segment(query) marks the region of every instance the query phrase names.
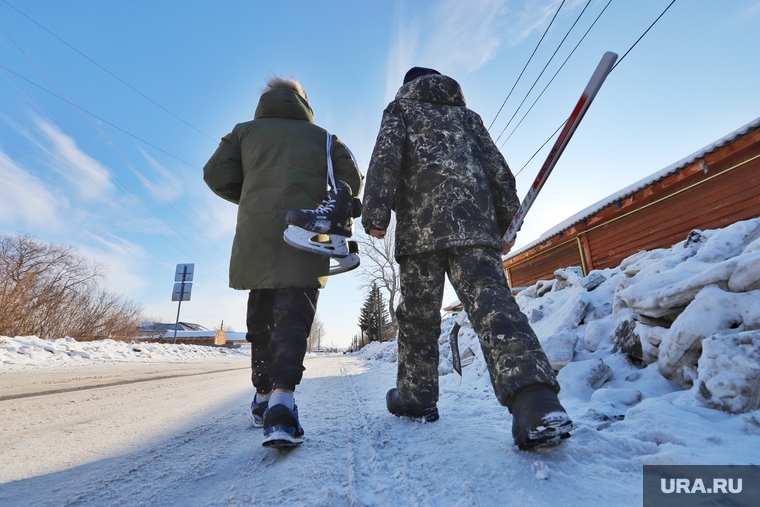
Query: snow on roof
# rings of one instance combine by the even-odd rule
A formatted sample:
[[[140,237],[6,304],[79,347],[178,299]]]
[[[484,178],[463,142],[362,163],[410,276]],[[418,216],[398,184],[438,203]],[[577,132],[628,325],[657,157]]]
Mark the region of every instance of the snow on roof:
[[[599,201],[567,219],[544,233],[536,240],[521,248],[510,253],[507,259],[514,257],[542,243],[548,239],[564,231],[590,217],[618,201],[624,199],[682,169],[755,130],[760,128],[760,118],[757,118],[731,133],[684,158]]]
[[[145,322],[138,327],[144,332],[174,331],[175,327],[174,323]],[[199,324],[184,322],[180,321],[176,326],[178,331],[209,331],[207,328]]]

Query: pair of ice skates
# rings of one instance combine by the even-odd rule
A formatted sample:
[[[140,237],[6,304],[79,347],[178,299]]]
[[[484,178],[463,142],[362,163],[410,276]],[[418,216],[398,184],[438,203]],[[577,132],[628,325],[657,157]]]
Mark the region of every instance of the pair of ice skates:
[[[331,263],[329,275],[334,275],[350,271],[360,265],[358,242],[347,240],[353,234],[353,219],[361,216],[361,201],[357,198],[352,198],[352,191],[349,185],[343,181],[338,181],[320,206],[313,210],[289,210],[286,216],[288,227],[284,232],[284,241],[293,247],[306,251],[329,257],[336,262]]]

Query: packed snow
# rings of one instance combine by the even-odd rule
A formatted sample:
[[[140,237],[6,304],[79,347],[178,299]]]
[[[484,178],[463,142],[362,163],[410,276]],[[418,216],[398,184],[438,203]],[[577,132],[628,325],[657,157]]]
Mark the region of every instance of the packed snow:
[[[296,394],[305,431],[305,444],[287,455],[259,446],[260,433],[251,429],[247,413],[252,389],[237,401],[234,410],[209,414],[215,425],[226,424],[225,438],[212,439],[211,424],[198,421],[173,443],[120,457],[108,466],[79,467],[0,482],[0,501],[28,496],[38,505],[61,505],[70,499],[79,505],[97,505],[97,483],[112,488],[109,505],[182,505],[185,500],[198,498],[194,505],[243,505],[291,500],[300,505],[525,505],[578,506],[641,505],[642,464],[760,464],[760,218],[712,231],[695,231],[673,248],[636,253],[616,267],[583,275],[581,268],[569,267],[521,292],[517,297],[559,376],[561,400],[576,424],[572,437],[557,447],[521,452],[511,442],[511,414],[496,402],[478,341],[468,322],[460,329],[459,344],[464,369],[462,385],[454,385],[448,336],[455,317],[444,318],[440,342],[440,421],[426,424],[393,417],[385,410],[384,393],[394,385],[397,354],[396,342],[372,343],[355,354],[306,358],[306,375]],[[0,369],[8,374],[125,362],[205,362],[221,357],[248,357],[249,347],[225,348],[102,341],[81,343],[67,338],[47,341],[32,337],[0,337]],[[147,468],[143,490],[119,476],[134,460]],[[191,445],[188,456],[177,451]],[[269,471],[281,474],[261,479]]]

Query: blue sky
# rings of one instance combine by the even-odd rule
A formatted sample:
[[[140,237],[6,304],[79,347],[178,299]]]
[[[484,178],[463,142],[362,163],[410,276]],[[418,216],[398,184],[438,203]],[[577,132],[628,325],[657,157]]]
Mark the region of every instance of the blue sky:
[[[489,126],[560,4],[559,0],[250,2],[147,1],[113,2],[0,0],[0,234],[27,233],[45,241],[72,245],[84,255],[109,265],[108,286],[143,305],[148,316],[173,322],[177,308],[170,300],[175,265],[188,262],[197,264],[192,300],[182,305],[181,319],[212,327],[224,322],[243,332],[246,294],[227,288],[228,257],[235,226],[235,207],[214,196],[203,183],[201,168],[233,124],[251,119],[264,81],[273,74],[296,77],[307,89],[318,124],[339,136],[354,152],[365,173],[382,113],[411,65],[433,67],[459,80],[469,104]],[[760,37],[760,1],[678,0],[611,74],[527,218],[518,238],[518,247],[587,206],[697,150],[760,116]],[[503,142],[609,0],[593,0],[498,143],[514,172],[519,171],[568,116],[603,52],[624,54],[671,0],[613,1],[538,102],[507,142]],[[364,291],[354,273],[333,278],[321,295],[318,312],[334,345],[346,346],[354,334]],[[567,0],[490,132],[497,138],[588,0]],[[524,196],[548,150],[546,146],[518,176],[518,195]],[[446,303],[457,297],[448,289]]]

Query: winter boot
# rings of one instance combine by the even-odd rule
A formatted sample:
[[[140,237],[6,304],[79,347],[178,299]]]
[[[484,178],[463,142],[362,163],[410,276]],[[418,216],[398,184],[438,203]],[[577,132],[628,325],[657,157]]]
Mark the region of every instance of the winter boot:
[[[422,418],[427,422],[433,422],[438,420],[439,416],[437,408],[435,404],[431,406],[427,407],[405,402],[401,397],[396,387],[387,392],[386,399],[387,407],[389,412],[397,416],[403,416],[418,419]]]
[[[563,439],[571,437],[569,432],[573,429],[573,424],[565,410],[560,403],[556,393],[552,388],[544,384],[534,384],[518,392],[517,396],[509,408],[513,418],[512,432],[515,442],[521,450],[525,450],[537,446],[545,446],[557,444]]]
[[[302,437],[304,433],[298,419],[298,409],[295,405],[292,411],[284,405],[279,404],[270,406],[265,412],[263,417],[264,437],[262,443],[263,447],[291,447],[303,443]]]
[[[317,208],[313,210],[289,210],[286,216],[286,223],[315,233],[351,237],[353,230],[353,219],[355,205],[350,186],[343,181],[338,181],[335,189],[328,194],[328,198]]]
[[[251,405],[251,415],[253,422],[253,427],[260,428],[264,426],[264,422],[263,420],[264,414],[268,406],[268,400],[264,401],[258,401],[258,393],[255,395]]]

